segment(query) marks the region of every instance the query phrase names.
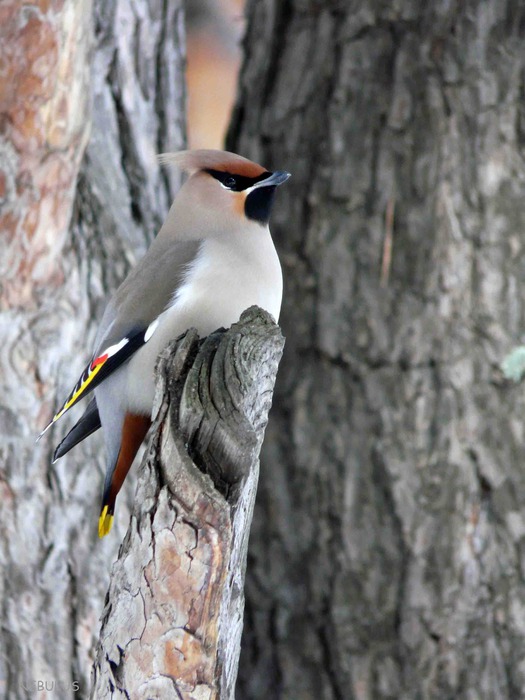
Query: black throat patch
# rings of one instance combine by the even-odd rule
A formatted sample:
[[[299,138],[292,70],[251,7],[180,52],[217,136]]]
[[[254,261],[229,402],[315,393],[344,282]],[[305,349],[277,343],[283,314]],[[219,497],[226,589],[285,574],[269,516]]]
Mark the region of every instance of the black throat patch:
[[[246,198],[245,205],[245,215],[250,219],[265,225],[269,222],[270,215],[274,197],[276,186],[260,187],[249,193]]]

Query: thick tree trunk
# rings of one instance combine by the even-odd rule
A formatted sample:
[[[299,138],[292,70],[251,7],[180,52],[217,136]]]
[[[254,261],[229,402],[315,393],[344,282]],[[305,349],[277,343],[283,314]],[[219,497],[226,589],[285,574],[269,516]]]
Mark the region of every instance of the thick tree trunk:
[[[201,344],[195,331],[191,331],[163,354],[159,368],[158,411],[152,432],[153,436],[141,470],[132,521],[113,570],[95,668],[94,698],[138,698],[233,700],[241,637],[244,602],[244,577],[249,534],[259,470],[258,460],[283,342],[279,329],[267,313],[252,307],[230,330],[213,333]]]
[[[501,380],[497,363],[522,338],[525,322],[523,283],[524,229],[524,9],[522,3],[488,0],[383,3],[300,0],[251,0],[239,99],[228,146],[265,164],[290,170],[293,176],[276,207],[273,230],[285,269],[285,299],[281,322],[287,342],[266,439],[248,566],[246,623],[238,689],[239,700],[258,699],[525,698],[525,590],[523,564],[525,542],[524,395]]]
[[[99,438],[90,439],[52,467],[52,448],[79,414],[72,416],[35,446],[34,439],[76,379],[90,353],[96,326],[107,298],[159,227],[173,192],[173,186],[156,166],[155,153],[183,146],[183,56],[181,3],[177,0],[163,1],[95,0],[93,9],[89,0],[26,3],[19,0],[4,0],[0,7],[0,41],[2,57],[0,164],[0,218],[4,239],[1,261],[0,483],[2,495],[0,514],[1,615],[0,636],[0,698],[34,698],[37,690],[48,690],[61,699],[86,697],[110,566],[129,521],[132,482],[120,498],[115,533],[100,544],[96,531],[104,459]],[[79,166],[92,124],[91,135],[79,171]]]

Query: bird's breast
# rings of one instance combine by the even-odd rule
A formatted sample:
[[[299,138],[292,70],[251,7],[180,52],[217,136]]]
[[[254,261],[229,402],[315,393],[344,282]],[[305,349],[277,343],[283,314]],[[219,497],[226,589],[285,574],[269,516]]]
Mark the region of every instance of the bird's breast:
[[[260,235],[260,239],[250,240],[250,236],[234,238],[228,246],[223,240],[209,240],[204,243],[199,254],[193,262],[183,283],[174,295],[172,307],[175,316],[189,318],[202,335],[207,335],[221,325],[227,327],[239,319],[240,314],[248,307],[255,304],[269,311],[277,322],[279,316],[282,296],[282,274],[279,260],[268,230],[266,236]]]
[[[183,282],[175,292],[170,305],[159,318],[159,325],[146,345],[131,358],[128,386],[128,402],[132,410],[141,413],[150,412],[154,395],[154,368],[157,357],[170,341],[194,326],[202,338],[220,327],[228,327],[237,321],[244,310],[250,306],[257,305],[266,310],[278,321],[282,297],[282,274],[279,260],[269,233],[261,229],[260,238],[255,240],[220,241],[208,240],[204,242],[195,260],[190,264]]]

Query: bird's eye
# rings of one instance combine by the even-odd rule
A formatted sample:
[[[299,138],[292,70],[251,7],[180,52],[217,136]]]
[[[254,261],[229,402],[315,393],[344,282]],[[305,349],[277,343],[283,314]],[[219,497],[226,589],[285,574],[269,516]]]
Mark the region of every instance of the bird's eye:
[[[236,187],[237,183],[236,179],[232,176],[228,176],[224,181],[224,186],[229,189],[233,189]]]

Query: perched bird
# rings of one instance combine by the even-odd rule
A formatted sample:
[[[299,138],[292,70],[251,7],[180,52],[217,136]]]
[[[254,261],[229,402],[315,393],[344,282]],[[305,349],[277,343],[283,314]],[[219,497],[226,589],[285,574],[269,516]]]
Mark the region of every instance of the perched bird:
[[[190,175],[175,198],[164,224],[147,252],[114,294],[105,311],[97,334],[94,353],[69,396],[40,436],[82,398],[93,390],[95,394],[78,422],[55,450],[54,461],[102,426],[107,455],[107,466],[99,525],[99,537],[106,535],[112,527],[116,498],[140,446],[150,426],[154,389],[154,365],[159,354],[169,341],[194,326],[202,337],[222,326],[227,327],[238,320],[243,310],[252,305],[260,305],[278,320],[282,296],[282,272],[268,225],[275,189],[289,178],[288,172],[269,172],[259,165],[233,153],[211,150],[194,150],[160,156],[162,162],[174,164]]]

